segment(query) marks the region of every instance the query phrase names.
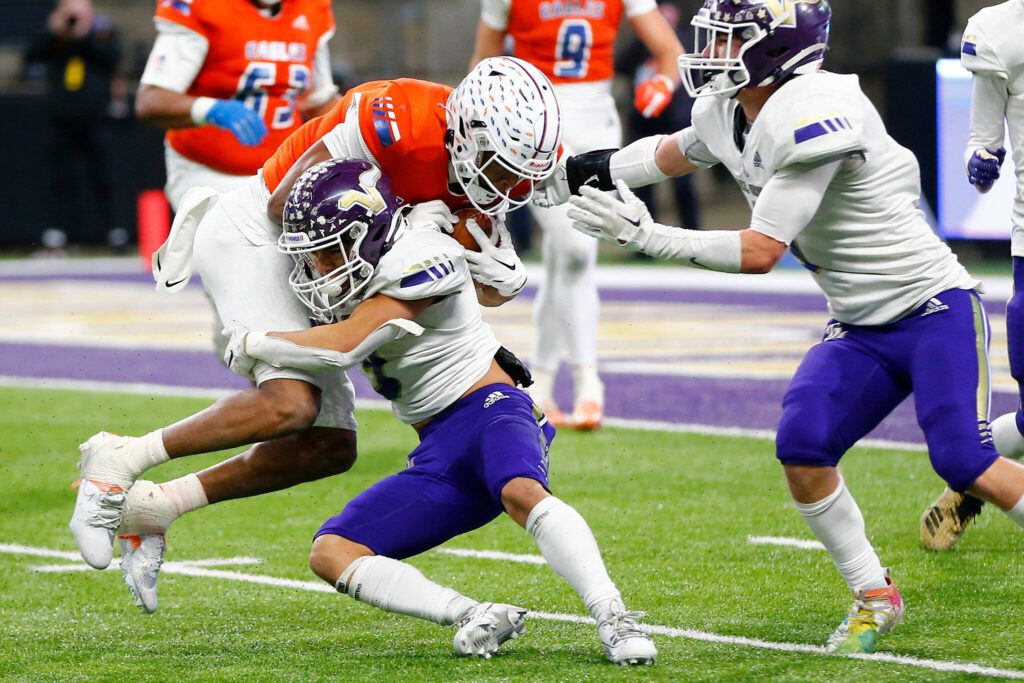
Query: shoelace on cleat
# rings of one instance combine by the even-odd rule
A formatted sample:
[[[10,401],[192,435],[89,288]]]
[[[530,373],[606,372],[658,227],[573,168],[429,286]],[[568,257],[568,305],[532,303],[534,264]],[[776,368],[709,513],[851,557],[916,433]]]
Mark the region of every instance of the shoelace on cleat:
[[[103,493],[99,498],[98,507],[88,520],[88,524],[95,527],[104,528],[115,532],[120,525],[121,521],[121,515],[123,508],[125,499],[125,495],[123,491]]]
[[[641,630],[637,620],[646,616],[646,612],[636,611],[620,611],[612,610],[611,615],[605,622],[611,627],[611,636],[612,644],[631,638],[638,637],[647,637]]]

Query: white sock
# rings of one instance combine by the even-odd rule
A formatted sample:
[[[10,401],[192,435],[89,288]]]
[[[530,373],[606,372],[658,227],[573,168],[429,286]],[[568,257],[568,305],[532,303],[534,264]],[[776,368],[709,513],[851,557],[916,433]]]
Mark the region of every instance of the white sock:
[[[533,400],[542,407],[546,403],[553,402],[553,393],[556,371],[537,368],[531,368],[531,374],[533,379],[533,383],[527,390]]]
[[[861,590],[886,587],[885,570],[867,538],[863,516],[841,477],[837,489],[827,497],[814,503],[806,504],[795,502],[796,507],[803,516],[811,529],[829,552],[839,571],[850,588],[855,593]]]
[[[132,442],[132,447],[124,449],[128,467],[132,469],[136,479],[148,469],[168,461],[169,455],[163,443],[162,430],[156,430],[138,438],[136,442]]]
[[[468,609],[478,603],[454,590],[432,582],[413,566],[391,558],[380,556],[364,556],[352,562],[341,575],[336,585],[338,592],[345,593],[357,600],[374,606],[388,612],[396,613],[431,621],[443,625],[452,625]]]
[[[165,494],[176,518],[186,513],[208,505],[208,500],[202,485],[196,474],[192,473],[178,479],[161,484],[160,488]]]
[[[999,416],[993,420],[990,425],[994,446],[999,454],[1010,459],[1022,460],[1024,453],[1024,439],[1017,427],[1016,420],[1016,411]]]
[[[1006,513],[1012,520],[1020,526],[1024,528],[1024,497],[1023,495],[1019,501],[1010,509]]]
[[[582,364],[571,366],[574,385],[575,402],[591,401],[604,406],[604,386],[598,373],[596,364]]]
[[[527,518],[526,528],[534,538],[543,556],[553,571],[567,581],[582,599],[587,609],[596,619],[604,612],[608,601],[621,598],[618,590],[608,574],[592,531],[581,515],[573,508],[553,495],[544,499],[533,508]]]

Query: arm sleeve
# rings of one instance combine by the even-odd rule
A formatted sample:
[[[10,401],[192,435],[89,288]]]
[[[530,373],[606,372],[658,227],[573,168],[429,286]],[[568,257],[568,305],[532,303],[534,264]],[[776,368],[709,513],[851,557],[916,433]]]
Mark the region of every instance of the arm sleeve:
[[[695,165],[704,168],[710,168],[720,163],[719,161],[708,148],[699,138],[695,127],[691,126],[679,132],[676,136],[676,139],[680,150],[685,157]]]
[[[191,85],[200,71],[206,58],[209,46],[207,39],[202,35],[188,28],[157,17],[154,21],[157,27],[158,34],[140,82],[179,93],[185,93]]]
[[[656,0],[624,0],[625,13],[628,18],[632,18],[644,14],[648,12],[657,10],[657,4]]]
[[[978,147],[995,150],[1003,146],[1004,140],[1004,120],[1008,97],[1007,80],[999,76],[988,74],[976,74],[973,79],[970,132],[965,155],[965,165]]]
[[[313,68],[312,72],[310,89],[306,96],[306,103],[312,107],[319,107],[335,96],[338,92],[338,88],[333,79],[328,43],[334,33],[333,28],[320,38],[312,63]]]
[[[503,32],[507,30],[509,17],[511,6],[511,0],[481,0],[481,12],[480,19],[485,25],[494,30]]]
[[[772,176],[761,192],[754,206],[750,225],[751,229],[783,243],[788,246],[808,224],[818,210],[829,185],[844,162],[839,159],[815,166],[799,166],[781,170]]]

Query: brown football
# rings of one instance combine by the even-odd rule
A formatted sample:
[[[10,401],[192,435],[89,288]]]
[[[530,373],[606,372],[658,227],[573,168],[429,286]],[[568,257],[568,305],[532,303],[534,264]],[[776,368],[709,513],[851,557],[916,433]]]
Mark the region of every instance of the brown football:
[[[490,217],[483,213],[473,208],[468,208],[454,212],[458,220],[454,228],[451,236],[463,246],[466,250],[478,252],[482,249],[466,226],[468,219],[474,219],[487,236],[491,236],[493,226]]]

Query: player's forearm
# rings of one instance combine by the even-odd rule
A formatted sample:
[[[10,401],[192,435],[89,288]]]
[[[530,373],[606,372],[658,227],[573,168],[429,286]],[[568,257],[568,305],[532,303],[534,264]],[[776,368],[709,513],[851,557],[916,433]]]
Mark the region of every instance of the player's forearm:
[[[486,285],[480,283],[474,282],[476,292],[478,301],[483,307],[497,307],[514,299],[516,295],[504,297],[496,288]]]
[[[150,85],[140,84],[136,98],[135,108],[137,117],[142,120],[165,129],[176,129],[193,127],[197,125],[193,119],[192,108],[198,98]]]
[[[995,76],[977,73],[973,79],[970,132],[965,155],[965,166],[976,149],[983,148],[993,152],[1004,145],[1004,122],[1008,95],[1006,79]]]
[[[479,21],[477,29],[474,50],[471,56],[468,67],[470,71],[481,61],[486,58],[501,55],[505,32],[497,30],[492,28],[482,21]]]
[[[658,73],[670,79],[674,84],[678,84],[680,80],[678,57],[684,51],[677,36],[658,9],[652,11],[633,18],[631,23],[638,37],[652,55],[655,63],[655,67]]]

